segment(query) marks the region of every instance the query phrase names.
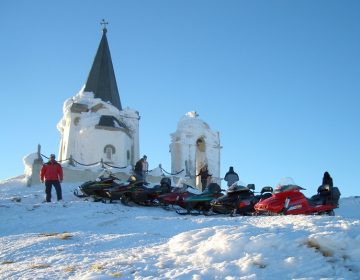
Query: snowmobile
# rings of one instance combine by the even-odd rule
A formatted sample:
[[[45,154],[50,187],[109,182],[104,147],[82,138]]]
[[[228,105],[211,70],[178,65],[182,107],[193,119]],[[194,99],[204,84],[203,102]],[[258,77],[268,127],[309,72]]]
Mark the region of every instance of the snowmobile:
[[[189,185],[185,184],[183,186],[179,187],[172,187],[172,188],[171,192],[160,195],[159,195],[157,199],[158,199],[159,203],[164,209],[169,210],[171,205],[172,209],[176,205],[182,208],[185,208],[185,199],[191,196],[195,195],[195,193],[190,191],[190,189],[195,189],[195,188]]]
[[[268,198],[272,195],[273,188],[268,186],[262,188],[260,194],[255,195],[255,184],[249,184],[246,186],[239,185],[237,181],[227,189],[227,194],[219,198],[212,200],[210,204],[211,208],[209,212],[216,214],[230,214],[231,216],[238,215],[251,215],[255,212],[254,205],[261,200]]]
[[[211,207],[210,202],[214,199],[223,196],[221,187],[216,183],[210,183],[202,193],[189,196],[184,199],[184,204],[183,202],[182,210],[177,210],[176,212],[181,215],[185,215],[189,214],[194,215],[203,214],[209,211]]]
[[[318,189],[318,193],[310,198],[307,198],[301,191],[305,189],[297,185],[282,185],[277,187],[271,197],[257,203],[254,207],[258,214],[279,215],[295,215],[299,214],[310,215],[308,214],[317,215],[334,215],[334,209],[338,207],[341,193],[337,187],[321,186]]]
[[[160,195],[171,191],[171,180],[166,177],[162,178],[159,185],[152,186],[148,183],[137,179],[133,174],[129,179],[129,184],[116,187],[108,190],[108,194],[111,200],[120,199],[121,202],[126,205],[130,205],[131,202],[141,205],[150,206],[158,204],[157,200]]]
[[[122,181],[112,174],[110,173],[106,174],[102,173],[97,179],[92,181],[88,181],[84,183],[74,190],[74,195],[81,198],[88,197],[92,197],[96,201],[100,201],[106,199],[110,199],[108,192],[111,188],[116,188],[127,184]]]

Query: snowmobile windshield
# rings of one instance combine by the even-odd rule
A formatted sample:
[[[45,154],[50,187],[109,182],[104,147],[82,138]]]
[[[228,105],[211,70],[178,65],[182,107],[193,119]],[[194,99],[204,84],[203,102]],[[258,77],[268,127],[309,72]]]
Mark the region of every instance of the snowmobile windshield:
[[[110,178],[112,175],[110,171],[106,169],[102,170],[104,171],[101,171],[97,178],[99,181],[102,179]]]
[[[210,194],[220,193],[221,191],[221,187],[216,183],[210,183],[205,189],[203,192],[204,193],[212,193]]]
[[[277,186],[274,192],[274,193],[278,193],[294,190],[305,190],[305,189],[297,185],[285,185],[283,186]]]
[[[285,177],[281,179],[277,185],[278,186],[283,186],[294,185],[298,185],[295,182],[293,178],[289,177]]]

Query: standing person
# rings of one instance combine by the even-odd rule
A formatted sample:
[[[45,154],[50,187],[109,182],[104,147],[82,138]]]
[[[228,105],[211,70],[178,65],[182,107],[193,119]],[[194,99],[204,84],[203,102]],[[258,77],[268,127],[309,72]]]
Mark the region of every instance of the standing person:
[[[333,180],[329,173],[326,171],[323,176],[322,182],[322,186],[328,185],[331,190],[333,187]]]
[[[148,172],[148,166],[147,157],[145,154],[142,159],[143,159],[142,164],[142,172],[143,180],[146,181],[146,175]]]
[[[200,170],[199,174],[195,176],[200,176],[201,180],[202,187],[202,191],[204,191],[207,186],[208,182],[208,181],[212,175],[210,173],[209,175],[208,166],[206,163]]]
[[[225,175],[224,180],[227,181],[227,186],[229,187],[234,183],[238,181],[239,181],[239,177],[237,173],[234,170],[232,166],[231,167],[230,165],[229,170]]]
[[[43,184],[45,181],[45,184],[46,202],[51,202],[51,195],[52,187],[53,185],[56,191],[58,201],[62,200],[62,194],[61,183],[63,179],[63,171],[61,166],[55,159],[55,155],[51,153],[49,161],[42,166],[40,173],[40,179]]]
[[[137,180],[143,180],[143,158],[141,158],[141,159],[137,161],[134,168],[134,172],[137,178]]]

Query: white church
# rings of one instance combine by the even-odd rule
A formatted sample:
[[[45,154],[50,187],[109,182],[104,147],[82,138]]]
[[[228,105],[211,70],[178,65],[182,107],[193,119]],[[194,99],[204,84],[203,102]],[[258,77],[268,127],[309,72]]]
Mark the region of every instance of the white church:
[[[79,93],[65,101],[63,108],[64,114],[57,126],[61,134],[61,138],[59,152],[59,160],[62,161],[71,157],[77,161],[86,164],[94,163],[102,159],[106,162],[119,166],[125,166],[134,165],[139,158],[139,112],[128,108],[123,109],[121,103],[113,67],[108,43],[106,35],[108,29],[104,28],[102,37],[91,69],[87,81]]]
[[[58,157],[58,161],[62,164],[64,171],[64,182],[78,182],[95,179],[102,169],[106,168],[117,175],[124,179],[128,177],[140,155],[139,126],[140,115],[138,111],[128,108],[123,108],[118,90],[107,38],[107,30],[105,26],[102,30],[102,36],[89,74],[86,83],[78,93],[64,102],[63,109],[63,116],[57,126],[61,134]],[[160,181],[161,176],[171,176],[175,182],[182,177],[188,183],[201,189],[200,177],[196,177],[203,165],[207,163],[213,182],[220,184],[220,141],[219,132],[212,131],[207,123],[201,120],[196,112],[188,112],[180,119],[175,132],[171,134],[170,152],[171,156],[171,173],[164,174],[163,170],[160,166],[149,172],[148,180],[155,183]],[[25,168],[25,174],[28,178],[28,185],[38,182],[38,173],[42,163],[40,148],[37,153],[24,158]],[[160,149],[168,147],[157,147]]]

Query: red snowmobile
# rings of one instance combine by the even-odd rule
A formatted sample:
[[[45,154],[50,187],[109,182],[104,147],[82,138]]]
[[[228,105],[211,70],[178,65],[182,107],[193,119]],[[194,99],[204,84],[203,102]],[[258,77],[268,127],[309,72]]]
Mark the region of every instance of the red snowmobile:
[[[310,198],[305,197],[301,190],[306,190],[298,185],[288,185],[278,186],[271,197],[259,202],[254,206],[255,210],[258,214],[277,215],[295,215],[299,214],[308,215],[334,215],[334,209],[338,208],[340,195],[340,191],[337,187],[321,186],[318,189],[318,193]]]

